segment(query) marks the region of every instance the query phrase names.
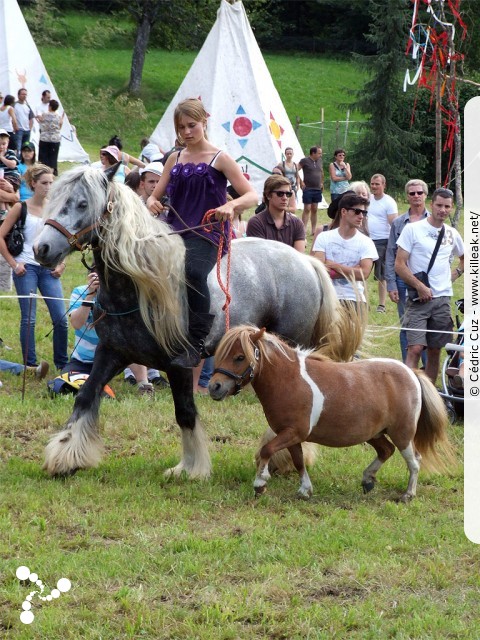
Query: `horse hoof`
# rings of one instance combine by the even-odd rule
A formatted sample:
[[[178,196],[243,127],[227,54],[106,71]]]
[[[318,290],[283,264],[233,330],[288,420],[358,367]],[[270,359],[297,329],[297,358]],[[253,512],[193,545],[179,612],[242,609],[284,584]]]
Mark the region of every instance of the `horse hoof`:
[[[371,480],[367,482],[362,482],[363,493],[366,494],[373,490],[375,486],[375,482],[372,480]]]
[[[307,501],[312,497],[312,491],[303,491],[299,490],[297,493],[297,497],[302,500]]]
[[[397,501],[397,502],[406,504],[413,500],[414,496],[412,494],[406,493],[405,492]]]
[[[254,488],[255,494],[255,498],[259,498],[262,495],[266,493],[267,489],[266,485],[262,485],[264,486],[255,486]]]
[[[187,475],[186,471],[183,465],[184,464],[179,464],[174,467],[167,469],[164,473],[164,477],[167,478],[180,477],[184,472],[186,476]]]
[[[77,467],[67,471],[55,473],[54,473],[50,476],[54,479],[63,480],[69,479],[68,478],[73,476],[81,469]]]

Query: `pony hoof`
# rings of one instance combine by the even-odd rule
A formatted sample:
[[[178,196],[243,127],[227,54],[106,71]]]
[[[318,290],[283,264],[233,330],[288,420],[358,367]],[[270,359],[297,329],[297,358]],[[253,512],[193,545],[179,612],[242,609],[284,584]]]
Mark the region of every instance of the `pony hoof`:
[[[297,497],[302,500],[307,501],[312,497],[312,491],[305,491],[299,490],[297,493]]]
[[[264,486],[258,486],[254,487],[255,497],[255,498],[259,498],[262,495],[266,493],[267,489],[266,485],[262,485]]]
[[[397,501],[397,502],[406,504],[413,500],[414,496],[412,494],[406,493],[405,492]]]
[[[371,480],[367,482],[362,482],[363,493],[366,494],[373,490],[375,486],[375,482],[372,480]]]

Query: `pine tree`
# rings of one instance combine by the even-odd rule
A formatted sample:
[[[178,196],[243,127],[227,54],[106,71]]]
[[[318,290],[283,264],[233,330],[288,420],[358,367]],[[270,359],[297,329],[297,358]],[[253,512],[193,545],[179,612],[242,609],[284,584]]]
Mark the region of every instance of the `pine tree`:
[[[389,191],[394,193],[402,191],[406,182],[413,177],[420,177],[428,159],[420,152],[423,136],[415,129],[401,124],[409,121],[404,112],[411,109],[411,103],[407,100],[403,91],[403,78],[406,68],[404,51],[408,34],[408,3],[395,0],[368,0],[368,12],[371,18],[370,30],[366,37],[376,48],[376,54],[369,56],[355,55],[355,60],[365,68],[369,74],[370,78],[361,90],[354,92],[356,98],[353,107],[368,116],[368,120],[362,126],[364,131],[350,156],[355,176],[361,176],[368,180],[374,173],[381,173],[386,177]]]

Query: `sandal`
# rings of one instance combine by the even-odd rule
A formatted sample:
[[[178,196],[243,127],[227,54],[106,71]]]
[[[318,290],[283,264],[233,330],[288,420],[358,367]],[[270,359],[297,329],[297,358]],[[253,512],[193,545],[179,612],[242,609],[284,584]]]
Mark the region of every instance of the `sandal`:
[[[384,313],[386,312],[386,308],[385,305],[379,304],[377,307],[376,311],[379,313]]]

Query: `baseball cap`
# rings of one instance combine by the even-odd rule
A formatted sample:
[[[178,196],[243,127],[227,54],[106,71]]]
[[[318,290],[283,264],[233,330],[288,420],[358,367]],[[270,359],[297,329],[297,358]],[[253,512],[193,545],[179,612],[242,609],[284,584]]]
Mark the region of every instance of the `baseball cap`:
[[[139,172],[140,174],[141,175],[147,172],[151,172],[157,175],[161,176],[163,171],[163,165],[159,162],[151,162],[143,168],[141,168]]]
[[[5,129],[1,128],[0,129],[0,135],[5,135],[10,136],[10,135]]]
[[[30,150],[35,151],[35,145],[31,142],[27,142],[23,144],[21,148],[22,150],[26,149]]]

